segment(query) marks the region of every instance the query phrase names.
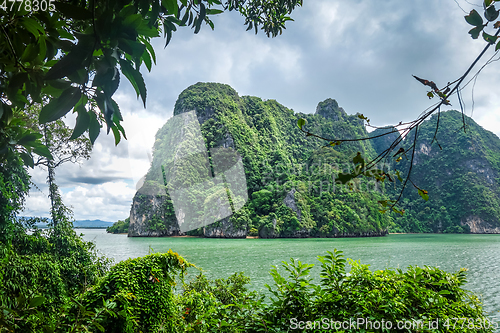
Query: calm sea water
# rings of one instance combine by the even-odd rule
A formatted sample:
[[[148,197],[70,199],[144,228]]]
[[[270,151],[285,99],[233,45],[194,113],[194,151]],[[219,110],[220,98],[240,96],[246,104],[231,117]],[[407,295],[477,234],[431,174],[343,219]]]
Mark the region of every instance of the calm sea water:
[[[356,260],[360,260],[362,264],[369,264],[372,270],[391,268],[405,268],[411,265],[422,265],[437,266],[447,271],[456,271],[463,267],[468,268],[468,283],[466,288],[476,293],[484,303],[484,308],[496,322],[500,324],[500,235],[470,235],[430,234],[389,235],[385,237],[365,238],[309,239],[217,239],[195,238],[129,238],[125,235],[107,234],[104,229],[77,229],[84,234],[84,239],[94,241],[99,251],[116,262],[130,258],[134,258],[146,255],[151,252],[164,252],[171,249],[199,267],[203,268],[209,278],[225,278],[233,273],[242,271],[251,278],[253,288],[260,291],[266,291],[264,284],[273,284],[269,271],[272,265],[280,265],[282,261],[287,261],[292,257],[306,263],[316,264],[314,276],[318,274],[320,265],[316,258],[335,248],[343,251],[346,257]]]

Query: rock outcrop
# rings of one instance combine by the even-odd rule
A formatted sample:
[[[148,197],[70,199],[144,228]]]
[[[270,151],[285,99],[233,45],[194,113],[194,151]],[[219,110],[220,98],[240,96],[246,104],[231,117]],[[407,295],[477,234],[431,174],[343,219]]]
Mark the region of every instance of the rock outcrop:
[[[165,211],[165,207],[169,204],[166,196],[154,195],[145,195],[139,193],[135,195],[130,213],[130,222],[128,232],[128,237],[152,237],[175,236],[181,236],[186,234],[179,229],[175,215],[169,214]],[[157,227],[159,223],[161,227]]]
[[[338,102],[334,99],[329,98],[324,101],[319,103],[316,109],[316,113],[315,114],[323,116],[324,118],[331,119],[335,121],[340,121],[344,120],[347,115],[343,108],[338,106]]]
[[[479,217],[477,216],[468,216],[461,224],[468,227],[471,233],[482,234],[500,234],[500,226],[493,226]]]
[[[236,228],[230,220],[230,216],[223,219],[212,224],[208,225],[203,228],[203,233],[204,237],[209,238],[246,238],[247,234],[247,226],[243,225]]]

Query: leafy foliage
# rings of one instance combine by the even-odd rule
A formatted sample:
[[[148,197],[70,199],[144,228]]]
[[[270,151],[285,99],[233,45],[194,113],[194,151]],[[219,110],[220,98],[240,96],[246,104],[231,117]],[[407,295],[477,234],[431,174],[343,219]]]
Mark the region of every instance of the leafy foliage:
[[[444,325],[447,319],[458,317],[465,317],[480,321],[487,320],[482,311],[479,299],[461,288],[466,281],[464,268],[455,273],[448,273],[433,267],[409,267],[407,271],[388,269],[371,272],[367,265],[363,265],[356,261],[348,259],[351,269],[348,275],[345,269],[345,261],[341,251],[334,250],[318,258],[321,263],[320,284],[316,285],[312,284],[309,272],[313,265],[308,265],[292,259],[288,263],[284,261],[282,266],[288,274],[288,278],[281,275],[276,267],[270,272],[275,282],[273,286],[268,286],[274,296],[271,304],[266,307],[264,316],[268,331],[275,332],[297,329],[294,325],[301,321],[319,324],[324,326],[323,318],[333,318],[339,322],[348,321],[352,318],[366,318],[373,322],[385,320],[394,323],[406,320],[420,320],[424,321],[440,318],[439,332],[447,331]],[[486,332],[492,329],[483,327],[478,330]],[[352,330],[351,326],[346,332],[357,331],[357,327]],[[463,328],[463,332],[474,331],[469,328]],[[316,326],[316,331],[322,331]]]
[[[29,188],[30,182],[30,178],[19,155],[10,155],[7,159],[0,163],[0,240],[5,242],[8,238],[12,224],[9,222],[14,220],[17,213],[22,207],[24,200]]]
[[[226,279],[217,279],[213,281],[207,279],[201,271],[195,279],[183,286],[182,293],[176,295],[176,303],[178,307],[178,314],[176,317],[177,332],[238,332],[249,331],[254,325],[251,320],[259,320],[259,317],[262,304],[262,298],[254,291],[248,291],[246,286],[251,280],[242,273],[235,273]]]
[[[271,294],[270,300],[248,289],[249,278],[238,272],[225,279],[208,280],[201,271],[190,283],[184,283],[185,270],[192,265],[174,252],[151,254],[142,258],[130,259],[113,266],[104,277],[93,281],[94,286],[87,286],[69,298],[67,278],[62,276],[63,262],[51,260],[47,254],[29,256],[32,260],[16,265],[16,260],[24,260],[22,255],[7,251],[8,257],[1,262],[5,269],[8,261],[13,267],[0,274],[0,281],[9,281],[1,290],[0,328],[4,331],[63,332],[74,331],[115,332],[281,332],[293,330],[298,321],[324,324],[323,318],[333,318],[339,322],[353,318],[368,318],[372,321],[426,321],[440,318],[439,332],[445,332],[447,318],[468,318],[484,326],[464,327],[459,332],[493,332],[483,324],[489,323],[476,296],[462,288],[466,281],[466,269],[453,273],[448,273],[434,267],[409,267],[406,271],[389,269],[372,272],[364,265],[350,259],[345,260],[341,251],[335,250],[317,258],[321,262],[320,283],[313,284],[310,272],[314,265],[292,259],[281,266],[270,269],[275,284],[267,286]],[[25,279],[16,286],[29,289],[20,291],[17,296],[7,297],[5,291],[17,284],[10,274],[21,269]],[[32,246],[28,250],[40,252],[51,243],[37,236],[25,235]],[[182,289],[174,288],[178,276],[182,282]],[[351,266],[350,273],[346,269],[346,261]],[[279,271],[284,268],[285,276]]]
[[[197,34],[204,23],[215,29],[210,17],[226,11],[236,10],[246,17],[245,25],[250,29],[262,28],[269,37],[281,34],[292,11],[302,4],[302,0],[292,0],[284,2],[238,1],[221,2],[212,0],[193,1],[181,0],[72,1],[49,1],[48,8],[33,9],[31,2],[9,7],[2,5],[0,20],[0,48],[4,51],[0,57],[0,160],[16,151],[24,152],[27,166],[31,163],[34,154],[51,157],[34,133],[25,130],[25,126],[15,115],[15,111],[33,103],[42,103],[42,96],[49,96],[49,100],[38,115],[41,125],[59,119],[72,110],[79,114],[72,138],[76,138],[88,131],[92,144],[96,139],[104,122],[108,132],[112,130],[117,145],[125,133],[121,124],[122,118],[118,105],[112,98],[120,83],[120,73],[127,78],[145,105],[147,92],[140,68],[143,63],[150,72],[157,59],[150,39],[160,36],[162,30],[167,45],[179,27],[191,26]]]
[[[181,278],[187,267],[192,266],[176,253],[170,251],[166,253],[156,253],[140,258],[123,261],[112,267],[105,277],[82,295],[77,304],[72,310],[73,317],[65,319],[69,325],[74,318],[79,318],[79,313],[84,309],[96,309],[95,314],[99,312],[99,317],[93,324],[95,328],[104,327],[105,331],[128,332],[159,332],[164,331],[171,332],[174,328],[175,305],[173,298],[173,292],[176,274],[181,274]]]
[[[9,239],[0,244],[2,255],[0,265],[0,278],[2,282],[0,290],[0,307],[2,311],[0,322],[13,330],[28,331],[38,331],[47,323],[57,321],[60,313],[65,308],[72,298],[80,294],[105,274],[111,262],[103,257],[99,257],[93,243],[83,241],[71,228],[61,224],[54,229],[42,230],[34,228],[34,224],[40,219],[25,219],[15,223],[11,222],[10,226]],[[30,234],[26,233],[27,228],[35,230]]]

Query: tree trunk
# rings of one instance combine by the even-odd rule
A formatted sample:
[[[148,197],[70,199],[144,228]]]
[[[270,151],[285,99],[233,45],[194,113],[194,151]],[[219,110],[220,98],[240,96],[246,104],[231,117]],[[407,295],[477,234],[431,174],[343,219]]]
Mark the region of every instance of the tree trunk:
[[[58,189],[57,185],[55,183],[55,170],[54,165],[52,160],[48,160],[47,163],[48,173],[47,182],[49,186],[49,197],[51,204],[51,210],[50,212],[53,226],[56,227],[59,221],[59,217],[57,213],[57,202],[59,198]],[[50,149],[50,140],[48,136],[47,127],[48,126],[44,125],[44,133],[45,145]]]

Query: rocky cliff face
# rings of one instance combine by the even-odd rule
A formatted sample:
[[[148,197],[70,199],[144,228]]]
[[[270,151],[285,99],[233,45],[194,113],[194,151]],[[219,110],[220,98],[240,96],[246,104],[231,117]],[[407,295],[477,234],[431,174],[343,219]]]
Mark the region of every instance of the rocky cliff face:
[[[186,234],[181,232],[177,223],[176,217],[164,209],[170,205],[167,201],[167,197],[158,195],[147,195],[137,194],[134,197],[132,207],[130,213],[130,223],[128,231],[128,237],[151,237],[174,236],[181,236]]]
[[[484,234],[500,234],[500,226],[493,226],[479,217],[477,216],[467,216],[463,222],[462,220],[462,225],[467,226],[470,230],[471,233]]]
[[[234,226],[230,220],[230,216],[212,224],[208,225],[203,228],[203,233],[204,237],[209,238],[247,238],[247,226],[243,225],[238,227]]]
[[[319,103],[316,109],[316,110],[315,114],[320,115],[325,118],[334,120],[335,121],[339,121],[344,120],[345,117],[347,117],[347,114],[342,107],[339,107],[338,103],[336,100],[332,99],[328,99]]]

